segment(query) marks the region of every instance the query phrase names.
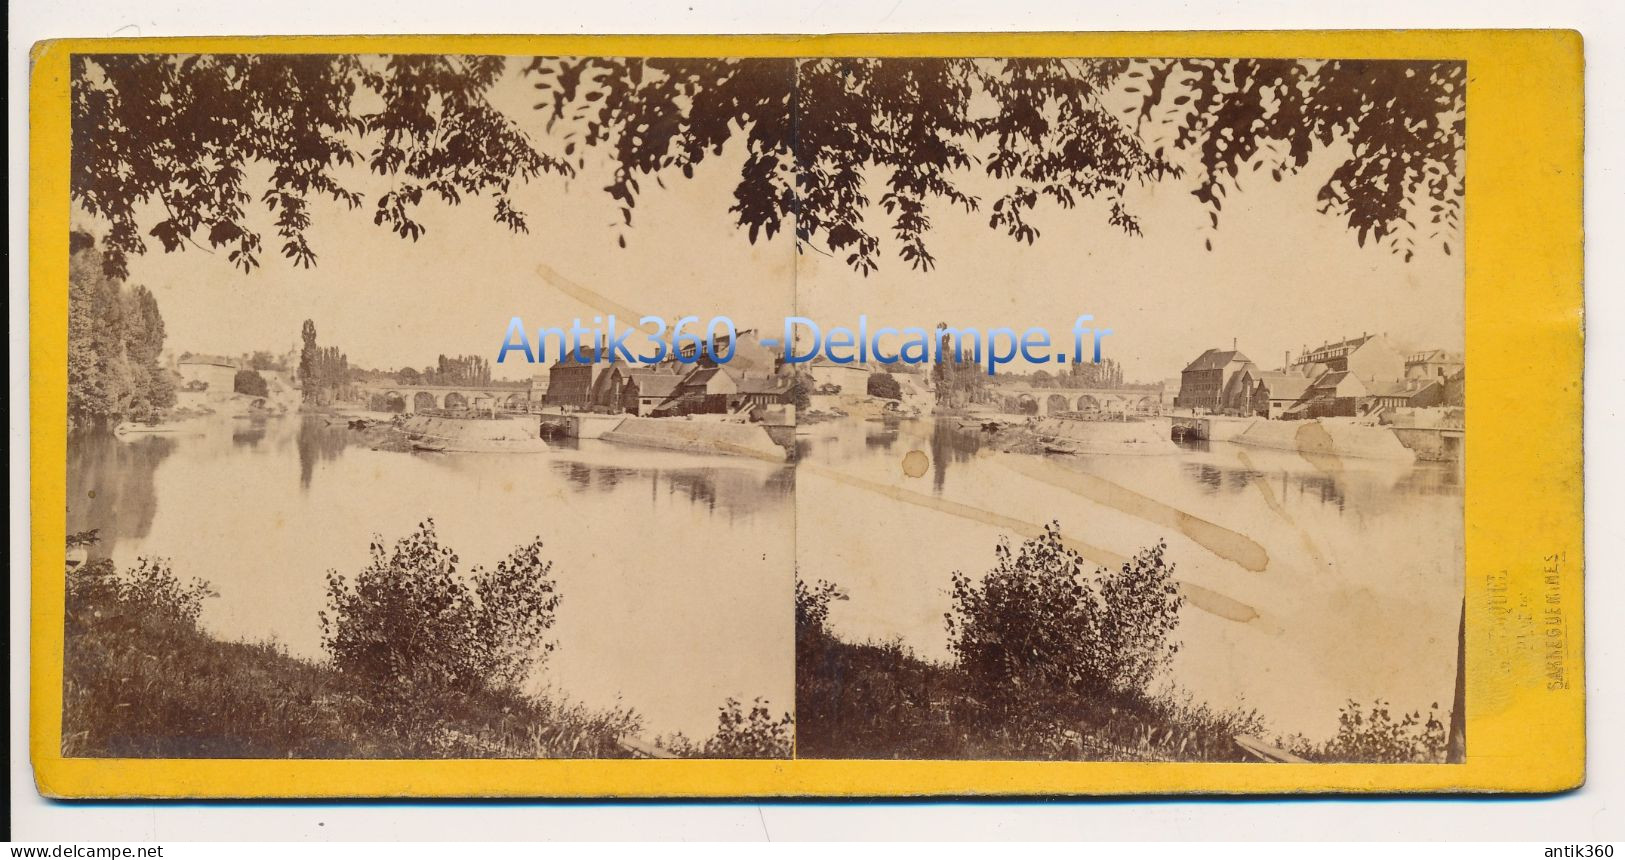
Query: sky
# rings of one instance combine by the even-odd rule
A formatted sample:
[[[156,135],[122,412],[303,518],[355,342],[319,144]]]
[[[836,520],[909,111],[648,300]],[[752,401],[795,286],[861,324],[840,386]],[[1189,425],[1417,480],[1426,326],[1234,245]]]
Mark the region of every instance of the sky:
[[[165,318],[169,350],[231,354],[296,348],[304,318],[315,320],[320,345],[339,345],[354,366],[387,369],[433,366],[438,355],[485,354],[498,378],[524,378],[541,367],[495,360],[512,317],[530,329],[567,325],[614,308],[664,315],[730,316],[738,326],[782,330],[783,317],[796,312],[825,325],[854,325],[860,312],[878,325],[1045,326],[1057,342],[1070,343],[1073,319],[1085,313],[1113,333],[1102,341],[1103,356],[1119,361],[1131,382],[1169,379],[1205,348],[1237,346],[1263,367],[1279,366],[1286,352],[1368,332],[1387,333],[1400,349],[1463,348],[1463,273],[1461,260],[1425,243],[1410,264],[1381,247],[1360,247],[1339,219],[1316,212],[1315,193],[1335,165],[1335,153],[1319,153],[1302,173],[1276,184],[1261,174],[1227,199],[1217,231],[1181,179],[1132,190],[1129,201],[1145,233],[1129,237],[1107,224],[1104,205],[1087,202],[1071,211],[1040,207],[1029,219],[1042,233],[1030,247],[987,227],[986,216],[935,206],[929,244],[938,261],[932,272],[913,271],[894,255],[885,216],[877,211],[869,229],[882,237],[881,269],[865,278],[820,251],[797,254],[789,230],[751,245],[728,211],[743,154],[735,146],[701,165],[692,180],[668,176],[665,189],[645,180],[631,229],[622,227],[617,205],[602,192],[605,166],[592,164],[575,180],[544,176],[520,191],[516,203],[530,215],[530,233],[514,235],[491,220],[491,202],[472,198],[455,207],[427,201],[415,217],[429,229],[415,244],[371,223],[370,206],[353,211],[318,202],[310,237],[319,257],[315,269],[297,269],[274,253],[278,243],[267,218],[260,223],[267,248],[261,268],[244,275],[218,254],[195,247],[167,255],[157,245],[130,261],[131,281],[152,288]],[[530,102],[523,82],[510,78],[498,101],[521,106]],[[553,148],[538,113],[529,114],[517,112],[543,149]],[[371,198],[384,188],[379,179],[357,178]]]

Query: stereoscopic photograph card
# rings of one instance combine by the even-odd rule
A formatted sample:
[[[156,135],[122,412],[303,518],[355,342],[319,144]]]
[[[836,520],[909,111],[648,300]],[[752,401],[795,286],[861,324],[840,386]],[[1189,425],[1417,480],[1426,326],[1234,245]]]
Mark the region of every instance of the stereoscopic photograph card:
[[[1583,780],[1580,182],[1581,44],[1570,32],[1449,32],[800,37],[387,37],[58,41],[36,47],[32,77],[31,298],[33,537],[32,753],[40,790],[61,797],[751,797],[1565,790]]]

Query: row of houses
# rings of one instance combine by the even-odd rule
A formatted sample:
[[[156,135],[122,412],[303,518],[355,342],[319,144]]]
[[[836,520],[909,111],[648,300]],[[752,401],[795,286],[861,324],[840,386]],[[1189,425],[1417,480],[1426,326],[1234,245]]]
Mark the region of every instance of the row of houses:
[[[1301,351],[1295,360],[1289,353],[1279,369],[1266,371],[1237,349],[1208,349],[1183,369],[1174,406],[1209,413],[1288,419],[1365,416],[1378,417],[1394,409],[1460,405],[1465,378],[1462,354],[1436,349],[1405,354],[1395,349],[1384,335],[1364,333],[1356,338],[1346,338]]]
[[[686,356],[692,363],[669,359],[654,365],[631,364],[606,360],[601,350],[589,351],[589,361],[577,361],[573,355],[565,355],[550,366],[546,374],[533,378],[531,401],[549,407],[586,411],[623,412],[641,416],[747,412],[791,402],[793,380],[776,373],[774,357],[758,344],[752,331],[740,333],[730,361],[720,365],[706,355]],[[717,351],[725,354],[730,346],[727,338],[718,338]]]

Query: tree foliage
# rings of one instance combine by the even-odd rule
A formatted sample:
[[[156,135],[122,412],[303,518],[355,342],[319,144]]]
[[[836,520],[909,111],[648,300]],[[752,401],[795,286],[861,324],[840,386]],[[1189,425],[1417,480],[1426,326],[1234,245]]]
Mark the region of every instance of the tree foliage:
[[[454,204],[466,196],[490,195],[496,221],[515,231],[526,231],[526,217],[511,203],[512,186],[546,172],[569,174],[567,164],[537,150],[516,122],[489,103],[490,90],[506,69],[506,58],[445,55],[190,55],[124,54],[74,56],[72,97],[72,196],[89,213],[109,220],[106,267],[110,274],[124,274],[129,254],[146,253],[146,235],[170,252],[204,241],[245,272],[259,266],[263,238],[247,219],[248,206],[263,205],[273,219],[281,255],[300,266],[313,267],[318,256],[308,237],[311,200],[326,197],[354,210],[370,202],[351,176],[361,167],[384,180],[370,199],[374,223],[416,241],[426,230],[411,214],[426,194]],[[160,206],[163,214],[143,231],[138,207]],[[266,180],[250,182],[251,167],[268,168]]]
[[[1242,175],[1267,171],[1274,181],[1304,169],[1315,151],[1343,140],[1348,149],[1318,193],[1320,211],[1342,217],[1360,243],[1386,240],[1391,250],[1411,260],[1419,231],[1449,254],[1451,241],[1459,231],[1464,187],[1465,65],[1457,62],[1326,61],[1163,59],[1127,71],[1125,91],[1138,97],[1138,103],[1124,110],[1140,125],[1158,128],[1166,145],[1197,155],[1197,183],[1193,195],[1208,207],[1215,227],[1228,192],[1239,189]]]
[[[1298,736],[1283,740],[1283,744],[1294,753],[1310,760],[1328,762],[1408,763],[1446,763],[1448,753],[1448,731],[1435,702],[1424,715],[1420,710],[1394,713],[1386,700],[1376,699],[1367,707],[1350,699],[1340,711],[1338,732],[1331,740],[1316,745]]]
[[[314,199],[372,211],[373,222],[415,242],[427,229],[413,214],[426,196],[454,205],[471,196],[489,197],[495,221],[522,233],[528,224],[512,198],[517,186],[543,175],[577,176],[593,156],[609,163],[608,193],[628,229],[645,183],[694,177],[698,165],[733,144],[744,153],[729,213],[750,242],[772,238],[792,224],[798,247],[834,255],[865,275],[881,265],[884,236],[909,267],[929,271],[937,261],[927,242],[936,205],[984,214],[990,228],[1029,245],[1041,235],[1033,217],[1040,204],[1069,210],[1093,199],[1108,224],[1133,235],[1143,230],[1127,195],[1134,186],[1185,176],[1216,229],[1224,202],[1250,173],[1279,179],[1303,170],[1317,151],[1334,153],[1333,171],[1318,192],[1320,209],[1343,220],[1361,243],[1378,240],[1409,260],[1420,232],[1446,249],[1460,228],[1465,74],[1462,63],[1231,59],[926,58],[708,59],[573,57],[382,56],[129,54],[74,57],[72,197],[87,212],[108,221],[106,271],[121,275],[151,237],[167,252],[208,244],[246,272],[261,264],[262,235],[247,213],[256,202],[266,208],[283,257],[308,268],[318,259],[309,237]],[[535,112],[498,108],[492,92],[516,75],[535,91]]]
[[[304,401],[324,405],[351,395],[352,376],[347,355],[336,346],[322,347],[318,344],[316,326],[312,320],[306,319],[302,326],[302,344],[298,371]]]
[[[439,543],[432,519],[390,548],[374,540],[369,564],[350,582],[333,571],[328,574],[328,610],[321,613],[322,641],[338,671],[390,695],[436,694],[511,688],[554,646],[544,638],[553,624],[560,599],[550,574],[552,563],[543,559],[540,539],[520,547],[493,569],[475,568],[468,576],[458,573],[458,554]]]
[[[788,758],[793,754],[793,717],[786,712],[775,716],[767,699],[758,696],[747,711],[739,701],[730,697],[719,710],[717,728],[712,736],[701,742],[696,742],[681,734],[660,738],[659,744],[679,757],[688,758],[725,759]]]
[[[140,558],[134,566],[121,570],[109,559],[101,558],[67,569],[65,576],[66,625],[70,634],[101,626],[126,626],[141,620],[163,627],[195,629],[205,599],[218,596],[209,583],[195,578],[184,582],[174,574],[165,560]],[[96,530],[67,535],[68,549],[93,545],[100,540]]]
[[[436,367],[426,369],[416,376],[422,384],[486,386],[492,383],[492,373],[489,359],[480,355],[447,356],[442,354],[438,356]]]
[[[237,371],[234,377],[233,389],[235,393],[258,397],[265,397],[269,395],[268,383],[258,372],[252,369],[245,368]]]
[[[883,372],[871,373],[867,380],[866,391],[868,396],[894,400],[900,400],[902,396],[901,386],[897,379],[889,373]]]
[[[77,429],[113,426],[123,419],[153,420],[176,402],[175,385],[160,358],[165,338],[164,323],[153,294],[143,286],[125,286],[121,279],[108,275],[102,265],[104,257],[89,234],[75,230],[70,238],[68,345],[68,416],[70,427]]]
[[[1171,660],[1179,645],[1172,639],[1183,603],[1162,543],[1141,551],[1116,569],[1090,569],[1082,557],[1064,544],[1057,524],[1052,523],[1039,535],[1014,550],[1003,540],[996,549],[996,566],[978,581],[956,571],[952,581],[953,608],[945,617],[952,651],[961,667],[991,690],[1059,692],[1092,696],[1113,693],[1140,694]]]

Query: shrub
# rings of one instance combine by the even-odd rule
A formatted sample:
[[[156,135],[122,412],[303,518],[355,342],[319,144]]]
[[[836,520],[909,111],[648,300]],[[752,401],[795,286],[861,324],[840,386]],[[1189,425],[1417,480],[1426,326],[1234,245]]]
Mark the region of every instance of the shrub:
[[[718,729],[705,743],[697,744],[680,734],[659,740],[659,744],[679,757],[721,759],[788,758],[792,753],[793,718],[787,713],[775,718],[766,699],[758,697],[747,713],[739,701],[729,698],[719,710]]]
[[[210,584],[197,578],[183,583],[163,560],[142,558],[132,567],[119,571],[111,560],[101,559],[87,562],[66,572],[65,589],[66,621],[70,632],[82,631],[101,624],[116,622],[127,625],[139,621],[153,626],[195,629],[204,599],[216,596]],[[84,546],[95,541],[94,534],[83,540],[85,533],[69,537],[69,546]]]
[[[257,371],[250,369],[237,370],[234,379],[234,392],[255,397],[265,397],[269,395],[268,383]]]
[[[890,373],[878,372],[870,375],[867,381],[867,395],[875,397],[896,400],[900,400],[902,396],[901,384]]]
[[[410,695],[450,692],[470,693],[515,686],[553,645],[544,640],[560,600],[550,576],[551,563],[542,559],[540,539],[520,547],[492,570],[475,568],[469,576],[458,575],[458,555],[438,543],[431,518],[389,550],[375,539],[369,565],[350,583],[331,570],[328,575],[328,611],[320,613],[323,643],[338,671],[386,694]]]
[[[1294,753],[1310,760],[1330,762],[1413,763],[1444,763],[1447,759],[1448,736],[1445,724],[1437,715],[1438,705],[1434,703],[1425,717],[1418,711],[1403,713],[1395,719],[1386,700],[1377,699],[1367,709],[1351,699],[1340,712],[1338,734],[1322,745],[1313,745],[1298,736],[1279,743]]]
[[[826,634],[830,602],[838,600],[847,600],[848,596],[836,585],[823,580],[812,586],[797,578],[794,591],[795,607],[795,627],[798,634],[816,632]]]
[[[978,583],[959,571],[952,576],[953,610],[945,615],[952,651],[961,666],[992,698],[1021,689],[1078,694],[1143,693],[1149,683],[1170,661],[1179,648],[1172,638],[1183,602],[1173,578],[1174,565],[1166,560],[1164,543],[1143,550],[1114,571],[1103,568],[1088,573],[1084,559],[1064,544],[1054,521],[1013,555],[1007,540],[996,547],[996,566]]]

